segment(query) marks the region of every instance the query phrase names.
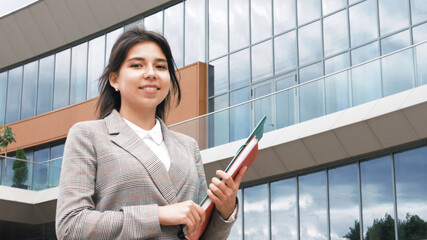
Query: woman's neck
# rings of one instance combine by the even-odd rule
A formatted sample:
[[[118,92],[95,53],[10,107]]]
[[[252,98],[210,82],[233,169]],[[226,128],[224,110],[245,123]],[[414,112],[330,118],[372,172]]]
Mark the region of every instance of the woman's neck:
[[[155,108],[154,111],[141,110],[143,109],[135,110],[121,107],[120,112],[119,112],[122,117],[136,125],[141,128],[145,130],[150,130],[154,127],[156,122],[155,117]]]

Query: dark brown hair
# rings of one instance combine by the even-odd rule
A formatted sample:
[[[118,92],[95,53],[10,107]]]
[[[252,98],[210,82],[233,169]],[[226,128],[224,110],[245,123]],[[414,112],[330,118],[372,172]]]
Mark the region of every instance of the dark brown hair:
[[[175,64],[170,47],[166,39],[161,35],[155,32],[147,31],[142,27],[137,26],[129,29],[122,33],[115,43],[112,49],[108,64],[105,69],[99,80],[99,84],[98,84],[100,95],[96,107],[99,119],[105,118],[107,116],[115,109],[120,112],[121,102],[120,92],[116,92],[114,88],[110,85],[109,80],[110,73],[114,73],[118,74],[121,66],[125,60],[131,47],[140,42],[153,42],[158,45],[167,59],[168,69],[172,85],[172,89],[161,103],[156,108],[156,116],[164,121],[166,111],[170,107],[171,97],[171,91],[174,96],[177,96],[177,106],[181,99],[181,92],[178,79],[175,72],[176,70]]]

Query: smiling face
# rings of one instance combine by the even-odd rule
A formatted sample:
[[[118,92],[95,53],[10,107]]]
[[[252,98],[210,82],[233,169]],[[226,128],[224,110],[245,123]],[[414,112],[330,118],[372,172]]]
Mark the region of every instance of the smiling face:
[[[130,111],[135,113],[143,111],[149,114],[155,114],[156,108],[165,98],[169,92],[171,83],[167,60],[160,47],[155,42],[139,42],[131,47],[127,55],[120,68],[118,73],[110,73],[109,80],[111,86],[120,92],[121,102],[120,112],[125,111]]]

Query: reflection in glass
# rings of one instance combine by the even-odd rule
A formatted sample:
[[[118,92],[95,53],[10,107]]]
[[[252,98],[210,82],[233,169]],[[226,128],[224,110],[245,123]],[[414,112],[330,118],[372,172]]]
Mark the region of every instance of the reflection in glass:
[[[244,193],[244,240],[250,240],[269,239],[269,226],[268,191],[268,185],[266,184],[245,188]]]
[[[271,97],[266,97],[255,101],[254,103],[253,101],[254,117],[253,126],[259,122],[264,115],[267,116],[266,123],[265,121],[264,127],[264,131],[266,132],[271,131],[275,129],[274,127],[272,115],[272,97],[270,96]],[[271,85],[269,82],[268,84],[260,85],[262,86],[253,87],[253,92],[254,98],[258,98],[266,95],[271,93]]]
[[[37,88],[38,72],[38,61],[35,61],[24,65],[23,85],[22,94],[21,115],[21,119],[26,119],[35,115],[36,103]]]
[[[339,55],[325,60],[325,74],[330,74],[341,70],[346,68],[350,67],[350,63],[348,51],[344,53]]]
[[[227,0],[209,0],[209,59],[213,59],[223,55],[227,53],[228,49],[228,35],[227,12]]]
[[[229,0],[229,15],[230,33],[229,31],[230,37],[230,51],[234,51],[249,45],[249,0]]]
[[[390,155],[382,157],[360,163],[362,200],[363,232],[364,237],[371,239],[395,239],[394,223],[394,219],[392,175],[392,163]]]
[[[238,211],[239,215],[232,227],[229,237],[226,239],[231,240],[241,240],[243,237],[243,223],[242,219],[243,214],[242,209],[243,204],[242,193],[242,189],[239,189],[237,195],[237,196],[239,203],[239,207]]]
[[[347,5],[347,1],[345,0],[324,0],[322,1],[323,7],[323,15],[326,15],[333,12],[343,8]]]
[[[295,27],[296,25],[296,16],[295,18],[296,10],[296,1],[294,0],[273,0],[274,12],[274,34],[278,34],[282,32],[284,32]]]
[[[205,1],[193,0],[186,0],[185,3],[185,65],[187,65],[199,61],[205,61]]]
[[[411,45],[410,35],[409,30],[407,30],[388,37],[381,40],[381,45],[382,55],[384,55],[403,48]]]
[[[277,129],[294,124],[295,122],[295,98],[296,100],[295,88],[290,89],[276,94],[276,121]],[[276,92],[290,87],[296,84],[296,76],[292,75],[285,78],[276,82]]]
[[[243,50],[230,55],[230,89],[233,89],[247,85],[250,81],[250,62],[249,49],[245,49]]]
[[[87,44],[86,42],[72,48],[71,72],[70,95],[70,104],[73,104],[84,101],[86,98],[86,90],[87,68]]]
[[[222,144],[229,143],[229,111],[225,110],[208,116],[209,128],[209,147],[217,146]],[[209,100],[209,112],[217,111],[225,108],[229,106],[228,99],[228,95],[227,94],[219,96]]]
[[[230,109],[230,141],[234,141],[242,139],[247,137],[250,133],[251,126],[250,125],[250,106],[251,102],[243,105],[236,107]],[[230,106],[231,106],[250,100],[250,89],[247,87],[235,91],[230,93]]]
[[[4,125],[5,115],[6,102],[7,84],[7,71],[0,73],[0,125]]]
[[[63,51],[56,54],[55,61],[55,71],[54,94],[54,103],[53,110],[64,107],[68,105],[69,95],[70,73],[70,61],[71,53],[70,49],[68,49]]]
[[[292,178],[271,183],[271,227],[272,239],[282,240],[283,239],[294,240],[298,240],[298,228],[297,224],[298,220],[297,215],[297,207],[296,202],[297,198],[296,183],[296,179]]]
[[[412,33],[413,31],[413,43],[416,44],[424,41],[427,40],[427,23],[425,23],[413,28]]]
[[[216,95],[220,93],[224,92],[228,90],[228,57],[224,57],[209,63],[209,96]]]
[[[59,185],[59,181],[62,163],[62,159],[64,150],[64,144],[59,144],[61,145],[57,145],[50,148],[51,152],[50,160],[51,159],[57,159],[48,163],[49,168],[48,173],[49,171],[48,186],[49,188],[58,186]]]
[[[37,111],[37,115],[39,115],[51,111],[52,107],[52,103],[54,72],[54,55],[52,55],[47,57],[40,59],[39,66],[39,77],[38,90]]]
[[[349,93],[349,89],[348,70],[343,72],[339,73],[325,78],[325,88],[326,114],[328,114],[348,108],[349,108],[350,104]]]
[[[306,121],[323,115],[324,114],[323,97],[323,80],[318,80],[299,87],[299,96],[300,110],[299,108],[300,116],[300,122]],[[300,83],[302,83],[322,76],[323,69],[322,67],[322,63],[318,63],[302,69],[300,69]]]
[[[365,64],[356,68],[351,69],[351,74],[352,94],[353,98],[352,101],[352,105],[355,106],[374,100],[381,98],[382,94],[381,87],[381,80],[380,63],[378,59],[376,61]]]
[[[427,153],[427,148],[426,146],[399,153],[395,154],[394,160],[395,168],[396,189],[398,221],[398,231],[399,239],[427,239],[427,207],[427,191],[425,191],[425,184],[427,181],[427,163],[426,159]]]
[[[298,25],[302,25],[309,22],[320,18],[321,14],[321,0],[299,0],[297,1],[298,17]]]
[[[299,48],[299,64],[304,65],[311,62],[319,60],[322,58],[322,45],[321,28],[320,21],[318,21],[301,28],[299,28],[298,36]]]
[[[275,72],[276,74],[283,73],[296,68],[297,66],[297,54],[296,35],[295,31],[290,32],[275,38],[274,40]]]
[[[105,35],[104,35],[89,41],[88,71],[87,94],[87,99],[89,99],[98,96],[98,80],[102,73],[104,68],[105,58]]]
[[[324,19],[323,25],[324,33],[324,46],[325,56],[330,56],[348,49],[349,45],[348,37],[347,20],[347,14],[346,10],[344,10],[328,17]]]
[[[423,0],[411,0],[411,8],[412,24],[414,24],[427,20],[427,1]]]
[[[272,36],[272,8],[271,1],[259,0],[251,0],[251,37],[252,43],[256,43]]]
[[[427,43],[425,43],[416,47],[415,48],[416,59],[417,67],[417,86],[421,86],[422,85],[427,84],[427,68],[423,67],[426,66],[427,66]]]
[[[346,166],[328,170],[329,188],[330,222],[330,230],[331,240],[336,240],[345,238],[348,239],[349,229],[354,228],[356,223],[360,223],[359,214],[359,199],[358,176],[358,169],[356,164]]]
[[[163,11],[160,11],[156,13],[144,18],[144,25],[147,30],[154,31],[158,33],[163,34]]]
[[[407,90],[413,87],[413,74],[414,76],[413,67],[413,49],[407,49],[407,50],[391,55],[382,59],[382,74],[383,80],[384,96],[388,96],[393,94]]]
[[[180,3],[166,9],[165,8],[164,15],[165,20],[164,25],[164,35],[168,42],[170,46],[176,64],[178,68],[182,67],[184,64],[183,54],[184,28],[183,3]]]
[[[19,67],[9,70],[8,83],[7,93],[6,116],[6,122],[4,123],[8,124],[19,120],[20,112],[21,95],[22,77],[22,67]]]
[[[326,180],[325,171],[320,172],[298,177],[299,185],[299,198],[300,220],[300,239],[309,240],[328,239],[327,199],[326,190]]]
[[[351,46],[354,47],[370,41],[378,37],[377,11],[377,2],[374,0],[367,0],[358,4],[353,6],[349,8],[350,20],[350,24]]]
[[[257,45],[256,45],[252,47],[252,81],[254,82],[265,78],[273,75],[273,56],[272,41],[270,40]]]
[[[34,164],[33,169],[33,189],[31,190],[39,190],[46,189],[48,186],[48,164],[42,162],[49,160],[49,148],[45,148],[38,150],[34,151],[34,161],[38,163],[43,163],[41,164]]]
[[[106,50],[105,65],[107,65],[109,60],[112,48],[114,44],[123,31],[123,28],[119,28],[115,30],[108,33],[107,32],[106,39]],[[74,52],[73,54],[73,59],[74,57]]]
[[[380,24],[381,36],[383,36],[409,26],[409,5],[407,0],[379,0],[379,8]]]
[[[378,42],[374,42],[356,49],[351,52],[352,61],[352,65],[356,65],[363,62],[367,61],[380,56],[380,50],[379,52]]]

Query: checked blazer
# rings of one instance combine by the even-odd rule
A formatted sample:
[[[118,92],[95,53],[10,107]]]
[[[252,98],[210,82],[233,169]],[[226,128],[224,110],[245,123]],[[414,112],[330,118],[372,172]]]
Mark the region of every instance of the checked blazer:
[[[197,142],[188,136],[169,130],[160,119],[164,140],[171,158],[171,166],[168,172],[163,164],[138,135],[126,124],[118,111],[114,110],[105,119],[77,123],[70,130],[66,141],[59,187],[60,191],[58,196],[56,218],[56,231],[58,239],[177,239],[178,226],[160,226],[158,216],[158,207],[187,200],[192,200],[198,204],[206,194],[207,185]],[[226,239],[235,220],[232,216],[227,222],[215,211],[202,239]]]

